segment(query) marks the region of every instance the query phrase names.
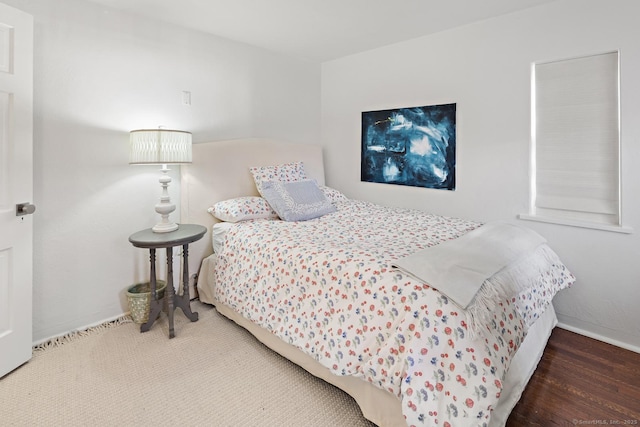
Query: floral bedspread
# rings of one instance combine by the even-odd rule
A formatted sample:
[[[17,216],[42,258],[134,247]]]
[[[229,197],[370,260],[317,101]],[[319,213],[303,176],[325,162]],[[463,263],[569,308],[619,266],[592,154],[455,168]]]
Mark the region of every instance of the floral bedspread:
[[[392,261],[416,251],[462,235],[482,225],[471,221],[432,215],[421,211],[384,207],[361,201],[337,202],[338,211],[310,221],[296,222],[257,220],[236,224],[227,234],[223,251],[218,255],[216,297],[220,301],[313,357],[336,374],[359,377],[399,397],[408,426],[487,426],[502,389],[502,381],[512,358],[526,334],[527,323],[541,314],[557,291],[570,285],[575,279],[560,261],[540,277],[538,288],[525,291],[503,302],[484,332],[472,339],[468,336],[465,312],[436,290],[392,268]]]

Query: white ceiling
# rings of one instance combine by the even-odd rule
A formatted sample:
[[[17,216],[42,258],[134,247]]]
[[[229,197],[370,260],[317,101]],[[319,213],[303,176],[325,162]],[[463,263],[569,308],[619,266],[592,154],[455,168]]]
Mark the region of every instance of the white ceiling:
[[[437,32],[558,0],[88,0],[102,5],[217,35],[222,37],[317,62],[321,62]]]

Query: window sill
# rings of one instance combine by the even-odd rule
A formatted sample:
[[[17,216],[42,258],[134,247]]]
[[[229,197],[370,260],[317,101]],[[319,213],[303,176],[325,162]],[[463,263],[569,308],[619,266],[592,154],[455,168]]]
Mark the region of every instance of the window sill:
[[[518,219],[532,221],[562,225],[606,231],[627,234],[633,233],[633,229],[630,227],[593,223],[562,219],[553,218],[527,214],[518,214]]]

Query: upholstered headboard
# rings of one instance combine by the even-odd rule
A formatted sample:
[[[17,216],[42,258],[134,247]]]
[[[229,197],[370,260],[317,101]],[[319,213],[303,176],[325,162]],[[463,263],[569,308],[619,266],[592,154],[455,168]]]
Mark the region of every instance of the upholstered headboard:
[[[319,145],[297,144],[266,139],[253,138],[193,144],[193,164],[181,166],[181,223],[193,223],[205,226],[208,231],[202,239],[189,246],[189,272],[191,277],[198,272],[202,259],[212,254],[211,228],[217,220],[206,211],[215,202],[235,197],[258,195],[249,167],[257,166],[268,166],[295,161],[302,161],[308,176],[321,184],[325,183],[322,149]]]

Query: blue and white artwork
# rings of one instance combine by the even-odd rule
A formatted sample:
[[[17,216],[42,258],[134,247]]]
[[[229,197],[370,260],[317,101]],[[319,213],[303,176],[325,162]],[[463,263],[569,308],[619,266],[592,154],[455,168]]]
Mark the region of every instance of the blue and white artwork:
[[[361,181],[405,185],[440,189],[455,190],[456,144],[456,103],[440,105],[362,112],[362,138]]]

